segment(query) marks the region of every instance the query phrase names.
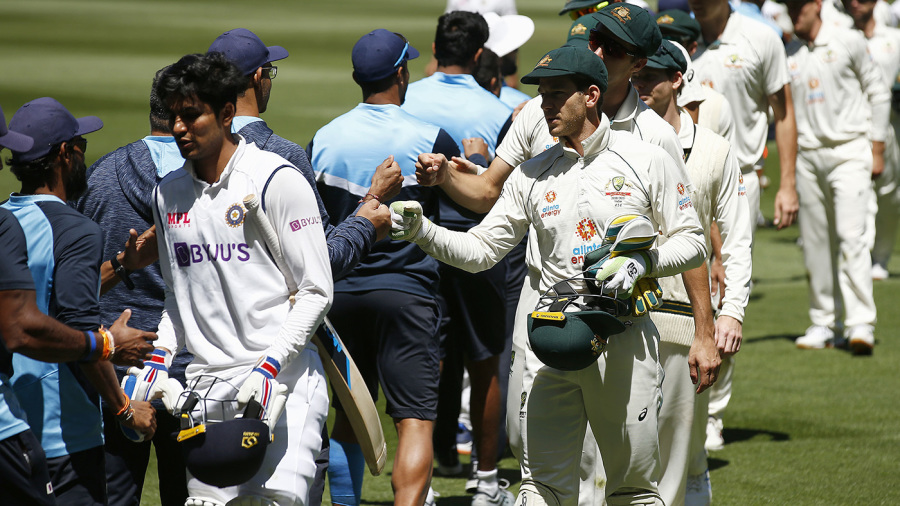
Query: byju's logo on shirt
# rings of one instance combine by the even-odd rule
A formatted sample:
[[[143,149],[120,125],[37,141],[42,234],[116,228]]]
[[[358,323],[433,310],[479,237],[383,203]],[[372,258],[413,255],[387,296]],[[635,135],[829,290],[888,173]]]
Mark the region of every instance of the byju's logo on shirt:
[[[313,216],[315,217],[304,218],[296,220],[290,222],[290,227],[292,232],[296,232],[299,231],[305,227],[318,223],[321,223],[321,216]]]
[[[187,267],[193,264],[198,264],[205,261],[212,262],[228,262],[235,259],[241,262],[245,262],[250,259],[248,243],[240,243],[202,244],[189,244],[185,242],[176,242],[174,245],[174,251],[177,265],[181,267]]]
[[[181,228],[190,227],[190,219],[189,214],[186,210],[185,212],[171,212],[167,213],[167,226],[169,229],[176,228]]]

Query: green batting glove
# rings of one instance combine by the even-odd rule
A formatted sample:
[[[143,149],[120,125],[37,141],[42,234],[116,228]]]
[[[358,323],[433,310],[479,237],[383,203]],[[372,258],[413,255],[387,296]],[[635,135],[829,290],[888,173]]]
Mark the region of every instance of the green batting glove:
[[[394,201],[390,206],[392,225],[392,229],[390,235],[393,240],[405,240],[414,242],[422,238],[431,227],[432,223],[429,219],[423,216],[423,210],[421,204],[416,201]]]
[[[632,314],[637,317],[647,314],[650,310],[659,308],[662,304],[662,296],[663,292],[658,282],[655,278],[642,278],[636,282],[635,289],[632,298]]]

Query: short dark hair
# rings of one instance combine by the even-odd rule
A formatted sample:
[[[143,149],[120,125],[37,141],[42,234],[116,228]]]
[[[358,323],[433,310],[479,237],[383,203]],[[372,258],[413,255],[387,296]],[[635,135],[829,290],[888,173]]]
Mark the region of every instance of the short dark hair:
[[[238,94],[245,89],[246,79],[237,66],[227,59],[223,53],[215,52],[202,54],[188,54],[165,70],[155,86],[157,95],[167,109],[173,100],[195,97],[210,106],[217,115],[229,102],[236,105]]]
[[[169,122],[171,114],[163,101],[159,97],[156,89],[161,77],[171,67],[169,65],[157,71],[152,82],[150,97],[150,113],[149,118],[151,130],[171,133],[171,129]]]
[[[52,170],[60,149],[62,142],[53,145],[47,154],[34,160],[23,162],[15,162],[12,157],[7,158],[6,162],[9,166],[11,171],[22,184],[23,189],[32,189],[39,188],[46,185],[51,186],[55,181],[55,177]],[[67,151],[71,152],[73,148],[71,144],[67,144]]]
[[[478,84],[483,88],[493,93],[491,86],[491,79],[496,78],[498,81],[502,79],[501,70],[501,64],[500,57],[490,49],[485,48],[472,74]]]
[[[489,36],[489,29],[486,21],[480,14],[466,11],[453,11],[443,14],[439,19],[434,41],[435,47],[435,56],[440,66],[449,66],[454,65],[467,66],[471,63],[479,49],[483,47]]]
[[[360,87],[362,92],[364,101],[372,95],[383,92],[391,88],[396,82],[397,77],[396,70],[402,68],[407,70],[407,62],[404,61],[401,66],[397,67],[393,73],[381,79],[375,81],[363,82],[356,81]]]

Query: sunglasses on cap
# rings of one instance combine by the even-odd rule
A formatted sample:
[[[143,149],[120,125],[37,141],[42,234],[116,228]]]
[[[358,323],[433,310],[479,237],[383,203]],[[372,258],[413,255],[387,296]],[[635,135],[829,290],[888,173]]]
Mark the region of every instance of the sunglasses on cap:
[[[409,44],[408,40],[401,34],[394,32],[392,32],[403,40],[405,44],[400,56],[393,66],[396,67],[400,66],[403,61],[408,56]]]
[[[622,58],[626,56],[636,57],[635,50],[630,50],[625,46],[610,36],[595,30],[591,30],[589,38],[589,47],[594,52],[598,47],[602,48],[604,57],[609,56],[615,58]]]
[[[277,72],[277,66],[272,65],[272,66],[263,67],[263,78],[267,78],[271,80],[276,78]]]
[[[609,1],[603,1],[593,6],[585,7],[577,10],[569,11],[569,15],[573,21],[578,19],[583,16],[598,11],[609,4]]]

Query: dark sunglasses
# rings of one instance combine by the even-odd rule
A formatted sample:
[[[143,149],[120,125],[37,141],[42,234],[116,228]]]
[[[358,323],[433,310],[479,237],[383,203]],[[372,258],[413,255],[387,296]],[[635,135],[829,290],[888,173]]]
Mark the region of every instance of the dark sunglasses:
[[[598,11],[609,4],[608,1],[604,1],[595,5],[571,11],[569,11],[569,15],[573,21],[585,15],[593,13]]]
[[[591,30],[589,38],[589,42],[591,50],[595,50],[599,47],[603,49],[603,53],[604,57],[609,56],[615,58],[622,58],[626,56],[636,57],[637,55],[631,50],[616,40],[596,30]]]

